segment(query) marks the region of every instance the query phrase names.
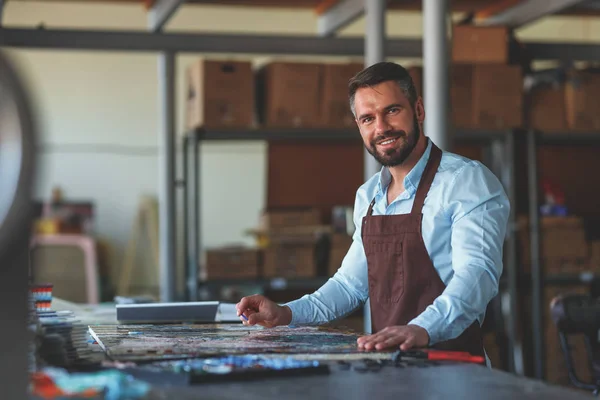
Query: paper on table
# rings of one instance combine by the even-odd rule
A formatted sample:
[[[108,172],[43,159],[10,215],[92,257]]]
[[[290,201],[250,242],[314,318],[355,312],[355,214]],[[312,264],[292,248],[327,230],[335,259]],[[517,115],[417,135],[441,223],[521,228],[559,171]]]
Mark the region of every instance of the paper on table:
[[[241,322],[237,315],[236,304],[232,303],[219,303],[217,313],[215,319],[216,322]]]

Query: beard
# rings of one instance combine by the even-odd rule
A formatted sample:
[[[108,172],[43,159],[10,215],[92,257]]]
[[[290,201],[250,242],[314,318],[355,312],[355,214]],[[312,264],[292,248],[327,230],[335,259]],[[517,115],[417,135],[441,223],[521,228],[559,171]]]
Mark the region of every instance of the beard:
[[[384,134],[376,137],[365,147],[370,154],[384,167],[393,167],[402,164],[412,152],[416,145],[420,136],[420,130],[417,118],[414,117],[412,130],[408,132],[402,130],[385,132]],[[377,143],[381,142],[387,139],[391,139],[394,138],[398,138],[397,147],[380,152],[377,149]]]

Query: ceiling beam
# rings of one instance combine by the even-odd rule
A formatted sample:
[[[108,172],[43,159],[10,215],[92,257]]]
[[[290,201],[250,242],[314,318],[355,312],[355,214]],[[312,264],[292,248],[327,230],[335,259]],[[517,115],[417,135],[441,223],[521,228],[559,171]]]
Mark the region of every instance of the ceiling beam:
[[[364,56],[364,38],[322,38],[310,36],[268,36],[211,34],[153,33],[142,31],[112,31],[68,30],[20,28],[0,28],[0,46],[19,48],[140,52],[159,52],[163,51],[205,53],[274,54],[298,55],[357,56]],[[546,60],[600,61],[600,44],[566,43],[546,43],[524,42],[533,59]],[[422,43],[420,39],[387,39],[385,45],[385,55],[391,57],[422,58]]]
[[[524,0],[519,3],[488,17],[478,18],[475,19],[475,24],[479,26],[494,26],[498,25],[507,26],[511,28],[517,28],[531,22],[548,15],[558,13],[584,2],[585,0]]]
[[[148,12],[148,26],[149,30],[153,32],[157,32],[161,31],[164,26],[172,16],[178,8],[185,0],[154,0],[152,5]]]
[[[205,53],[272,54],[303,55],[350,56],[365,56],[365,41],[362,37],[346,38],[322,38],[315,36],[302,36],[211,34],[185,33],[154,33],[143,31],[107,31],[63,29],[0,28],[0,46],[23,48],[33,48],[139,52],[157,52],[164,51]],[[387,39],[385,45],[385,54],[391,57],[400,57],[417,58],[421,56],[421,41],[416,39]]]

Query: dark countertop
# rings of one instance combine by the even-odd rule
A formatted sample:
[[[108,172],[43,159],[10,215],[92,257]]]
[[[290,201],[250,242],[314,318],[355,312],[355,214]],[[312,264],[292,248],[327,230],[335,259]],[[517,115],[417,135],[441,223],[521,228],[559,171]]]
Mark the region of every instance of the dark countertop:
[[[333,364],[329,375],[283,378],[275,378],[253,382],[216,383],[182,387],[156,388],[148,398],[152,400],[230,399],[234,400],[283,399],[368,399],[372,400],[379,399],[486,399],[517,400],[526,399],[563,400],[592,398],[592,394],[563,387],[549,385],[543,382],[516,376],[505,372],[471,364],[443,365],[425,368],[412,367],[398,368],[387,366],[376,372],[358,372],[354,370],[340,370],[337,365]]]

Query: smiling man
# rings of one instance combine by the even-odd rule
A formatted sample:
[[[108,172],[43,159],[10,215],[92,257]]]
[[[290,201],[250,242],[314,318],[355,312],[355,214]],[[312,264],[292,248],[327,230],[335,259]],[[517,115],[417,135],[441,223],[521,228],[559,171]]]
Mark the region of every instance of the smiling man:
[[[402,66],[384,61],[362,71],[349,82],[349,102],[366,148],[383,168],[357,190],[354,209],[355,232],[352,244],[337,273],[315,292],[283,305],[278,305],[261,295],[245,297],[236,305],[243,324],[270,327],[280,325],[322,324],[347,315],[370,298],[372,334],[358,338],[358,346],[366,350],[379,350],[399,346],[402,350],[427,346],[441,349],[467,351],[475,355],[484,355],[481,331],[487,305],[496,294],[503,267],[502,260],[503,245],[510,209],[510,204],[499,180],[481,163],[449,152],[441,151],[424,133],[425,110],[422,99],[417,94],[411,77]]]

